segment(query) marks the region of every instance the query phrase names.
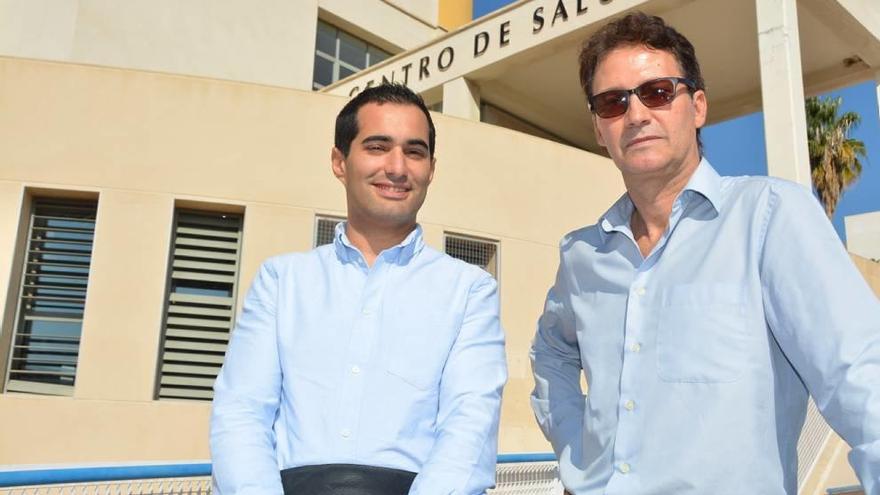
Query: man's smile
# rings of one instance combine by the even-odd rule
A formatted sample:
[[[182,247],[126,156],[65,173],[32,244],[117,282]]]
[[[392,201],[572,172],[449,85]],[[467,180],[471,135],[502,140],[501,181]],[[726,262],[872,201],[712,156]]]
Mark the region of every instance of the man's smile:
[[[375,187],[379,195],[385,198],[392,199],[402,199],[406,198],[411,190],[411,187],[404,185],[399,185],[387,183],[372,183],[373,187]]]

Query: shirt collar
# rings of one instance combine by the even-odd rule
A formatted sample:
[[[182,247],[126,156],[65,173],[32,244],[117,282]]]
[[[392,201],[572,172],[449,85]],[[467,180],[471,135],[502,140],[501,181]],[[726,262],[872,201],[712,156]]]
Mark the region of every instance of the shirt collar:
[[[401,243],[386,249],[381,252],[378,256],[383,258],[388,262],[394,262],[401,265],[406,264],[417,254],[421,251],[424,246],[424,240],[421,226],[417,224],[416,226]],[[337,255],[341,261],[346,262],[362,259],[362,255],[358,249],[351,243],[346,234],[347,221],[342,221],[335,226],[334,245]]]
[[[721,188],[721,177],[704,156],[682,192],[677,201],[688,201],[689,192],[696,193],[707,200],[717,214],[720,210]],[[603,232],[607,234],[615,231],[625,233],[630,233],[630,221],[634,207],[628,193],[624,193],[600,218],[599,224]]]
[[[721,177],[708,161],[704,156],[683,191],[692,191],[697,193],[708,201],[717,214],[720,212],[721,200]]]
[[[604,213],[600,219],[599,224],[602,230],[607,234],[615,231],[620,232],[625,234],[630,232],[630,220],[634,209],[634,205],[630,199],[628,194],[624,193],[612,206],[609,210]]]

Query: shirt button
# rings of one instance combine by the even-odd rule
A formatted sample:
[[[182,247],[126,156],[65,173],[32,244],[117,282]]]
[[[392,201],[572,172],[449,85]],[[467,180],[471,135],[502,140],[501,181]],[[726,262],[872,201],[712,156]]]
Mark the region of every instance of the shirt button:
[[[634,401],[632,400],[627,400],[624,405],[625,409],[629,411],[631,411],[634,409],[635,405]]]
[[[642,296],[645,295],[646,291],[647,290],[643,287],[638,287],[635,292],[638,296]]]
[[[361,371],[360,367],[356,365],[355,365],[351,367],[351,370],[352,374],[359,374]]]
[[[625,463],[621,463],[618,467],[619,472],[623,473],[621,474],[626,474],[630,472],[631,468],[630,464],[623,462]]]
[[[630,348],[633,353],[637,353],[640,352],[641,347],[640,343],[633,343]]]
[[[344,429],[340,431],[340,435],[344,438],[349,438],[351,435],[351,431],[348,429]]]

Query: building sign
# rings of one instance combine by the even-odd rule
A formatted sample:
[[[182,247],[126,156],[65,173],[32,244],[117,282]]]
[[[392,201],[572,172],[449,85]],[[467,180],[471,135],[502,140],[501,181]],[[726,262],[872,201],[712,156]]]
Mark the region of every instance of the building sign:
[[[446,43],[426,48],[423,52],[378,66],[360,77],[331,88],[330,92],[353,96],[363,89],[387,82],[401,83],[411,87],[433,85],[431,78],[449,71],[463,62],[504,55],[502,51],[518,37],[546,36],[549,31],[558,30],[572,19],[582,16],[612,4],[616,0],[556,0],[532,8],[529,19],[524,19],[519,13],[490,20],[487,26],[480,24],[446,39]]]

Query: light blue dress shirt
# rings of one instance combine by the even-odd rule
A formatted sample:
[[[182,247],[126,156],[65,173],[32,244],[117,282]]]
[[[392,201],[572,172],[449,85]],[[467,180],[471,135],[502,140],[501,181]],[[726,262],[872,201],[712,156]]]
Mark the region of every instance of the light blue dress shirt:
[[[503,333],[499,323],[497,285],[487,272],[425,246],[419,226],[400,244],[381,252],[371,268],[345,235],[345,223],[338,224],[334,243],[306,252],[274,257],[263,264],[246,298],[216,384],[211,423],[211,447],[215,485],[220,494],[282,494],[279,470],[298,466],[337,463],[364,464],[418,472],[410,494],[477,494],[494,485],[500,403],[506,372]]]
[[[531,352],[536,383],[531,402],[540,425],[560,459],[561,478],[570,491],[577,494],[790,494],[797,494],[797,444],[810,392],[830,425],[853,447],[850,461],[869,495],[880,494],[880,304],[850,260],[814,196],[798,185],[768,177],[720,177],[704,159],[674,204],[667,231],[646,259],[641,255],[629,226],[634,206],[626,194],[595,225],[572,232],[562,240],[560,266],[555,284],[549,292]],[[583,368],[589,386],[584,396],[578,379]]]

